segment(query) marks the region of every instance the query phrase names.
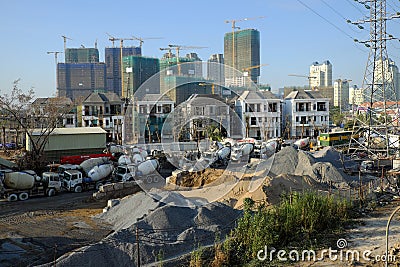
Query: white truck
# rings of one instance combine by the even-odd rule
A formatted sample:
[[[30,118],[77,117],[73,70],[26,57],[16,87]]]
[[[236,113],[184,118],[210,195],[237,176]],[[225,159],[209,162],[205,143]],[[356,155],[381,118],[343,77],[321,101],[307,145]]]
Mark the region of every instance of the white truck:
[[[113,164],[103,164],[101,165],[97,165],[92,168],[86,175],[80,170],[68,170],[64,172],[63,183],[63,189],[70,192],[75,192],[79,193],[87,190],[94,189],[98,190],[101,185],[112,182],[112,178],[111,174],[113,170]]]
[[[25,171],[7,171],[1,172],[0,183],[0,196],[7,199],[9,201],[15,201],[19,200],[23,201],[27,199],[32,196],[47,196],[51,197],[61,190],[61,181],[57,173],[53,172],[44,172],[41,177],[36,175],[34,171],[27,170]]]
[[[238,162],[245,161],[245,162],[249,161],[250,157],[250,154],[253,152],[254,148],[254,144],[252,143],[238,143],[233,147],[232,148],[230,160],[234,162]]]
[[[159,167],[159,165],[158,160],[154,159],[149,159],[137,164],[119,165],[115,170],[114,175],[114,179],[120,182],[133,181],[135,177],[136,178],[142,178],[145,176],[152,175]]]

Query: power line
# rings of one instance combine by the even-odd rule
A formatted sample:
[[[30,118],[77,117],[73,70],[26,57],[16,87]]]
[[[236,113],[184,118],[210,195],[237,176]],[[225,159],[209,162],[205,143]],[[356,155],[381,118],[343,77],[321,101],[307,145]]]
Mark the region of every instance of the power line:
[[[346,1],[359,11],[364,17],[365,15],[365,14],[362,9],[361,9],[350,0],[346,0]]]
[[[349,20],[346,18],[339,12],[325,1],[323,0],[320,1],[322,2],[335,13],[340,17],[346,22]],[[351,25],[346,24],[353,32],[360,33],[354,29],[354,27],[349,26]]]
[[[334,24],[314,10],[310,7],[300,0],[297,0],[298,2],[311,11],[325,21],[342,33],[346,36],[353,40],[355,39],[350,35]]]

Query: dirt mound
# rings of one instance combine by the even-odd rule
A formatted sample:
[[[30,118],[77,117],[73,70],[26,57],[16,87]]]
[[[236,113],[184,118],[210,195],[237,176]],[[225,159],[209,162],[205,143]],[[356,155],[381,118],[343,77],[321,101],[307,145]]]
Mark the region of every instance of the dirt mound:
[[[327,188],[313,179],[308,176],[304,175],[304,176],[291,175],[287,174],[281,174],[269,180],[269,183],[263,186],[263,190],[267,198],[267,202],[274,205],[279,203],[282,194],[289,193],[294,191],[315,190],[322,190]]]
[[[188,172],[182,173],[178,176],[180,177],[171,176],[170,179],[170,183],[185,187],[197,188],[205,185],[213,183],[221,177],[225,170],[221,169],[208,168],[206,169],[201,171],[195,172]]]

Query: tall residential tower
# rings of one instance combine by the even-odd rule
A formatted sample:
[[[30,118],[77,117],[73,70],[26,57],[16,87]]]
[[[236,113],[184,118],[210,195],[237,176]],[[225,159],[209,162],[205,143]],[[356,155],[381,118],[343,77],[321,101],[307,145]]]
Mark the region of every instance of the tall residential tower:
[[[314,89],[324,87],[331,87],[332,85],[332,64],[327,60],[322,63],[314,62],[310,67],[310,85],[311,89]]]
[[[237,86],[241,87],[244,86],[244,78],[248,78],[240,74],[244,69],[260,65],[260,31],[253,29],[247,29],[243,30],[226,33],[224,37],[224,64],[230,67],[225,68],[225,86]],[[255,83],[257,83],[260,72],[260,68],[253,68],[249,70],[248,77]]]

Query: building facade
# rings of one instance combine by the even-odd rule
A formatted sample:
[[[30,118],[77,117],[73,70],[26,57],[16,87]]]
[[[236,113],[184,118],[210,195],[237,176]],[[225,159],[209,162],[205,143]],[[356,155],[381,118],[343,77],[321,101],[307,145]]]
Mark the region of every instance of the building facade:
[[[57,95],[60,97],[66,97],[76,101],[82,100],[92,93],[94,91],[106,91],[106,67],[105,63],[99,61],[99,54],[97,48],[69,48],[65,50],[65,63],[57,63]]]
[[[209,81],[203,78],[201,58],[200,60],[195,53],[187,54],[186,57],[180,57],[178,61],[177,57],[174,54],[168,53],[160,60],[160,93],[165,94],[177,105],[178,105],[185,101],[193,94],[206,94],[211,93],[211,86],[201,86]]]
[[[269,91],[244,91],[235,102],[239,102],[235,105],[240,105],[242,113],[241,117],[244,122],[242,125],[243,136],[258,139],[267,140],[271,138],[276,138],[281,136],[281,115],[282,117],[281,108],[281,101],[273,94]]]
[[[217,95],[209,94],[198,95],[200,94],[193,94],[183,103],[178,107],[173,119],[175,126],[173,130],[174,141],[189,141],[205,139],[209,138],[210,129],[218,129],[223,136],[230,136],[231,129],[230,112],[229,104],[228,106],[223,99]]]
[[[151,82],[151,84],[159,84],[159,75],[155,75],[159,72],[159,59],[155,58],[146,57],[140,56],[125,56],[124,59],[124,63],[123,65],[125,70],[124,81],[125,91],[124,95],[129,98],[134,96],[140,86],[145,82],[152,77],[157,80]],[[159,86],[149,86],[147,93],[159,93]]]
[[[385,88],[386,90],[386,99],[394,101],[399,99],[400,95],[400,78],[399,69],[396,65],[394,61],[389,58],[384,58],[383,60],[379,60],[376,62],[375,73],[374,71],[375,86],[380,86],[385,80],[386,84]],[[376,96],[374,100],[377,101],[383,101],[382,96]],[[392,93],[395,92],[395,95]]]
[[[348,110],[349,106],[349,90],[350,88],[349,83],[351,83],[347,80],[337,79],[334,83],[334,105],[335,107],[339,107],[340,111],[344,111]]]
[[[321,63],[315,62],[310,66],[310,73],[309,77],[310,81],[310,89],[316,89],[316,88],[332,86],[332,65],[328,60],[325,61]]]
[[[79,118],[83,127],[102,127],[107,133],[107,142],[115,142],[121,144],[124,142],[125,131],[124,130],[124,103],[118,95],[112,92],[110,93],[101,93],[93,92],[83,101],[81,111]]]
[[[170,113],[174,111],[174,103],[168,96],[159,94],[147,94],[140,99],[136,99],[134,102],[134,118],[133,125],[134,139],[134,143],[161,143],[162,139],[172,140],[172,132],[167,129],[163,129],[164,123],[167,117]]]
[[[216,87],[215,93],[220,95],[221,97],[223,90],[222,92],[222,87],[225,83],[225,75],[224,71],[225,71],[223,54],[214,54],[212,55],[211,55],[207,62],[207,79],[212,81],[216,84],[218,84],[214,86]]]
[[[92,63],[99,62],[99,52],[97,48],[68,48],[66,49],[65,50],[65,63]]]
[[[106,87],[108,92],[113,92],[120,96],[122,95],[121,86],[121,49],[122,51],[122,57],[133,56],[141,56],[141,47],[122,47],[122,49],[119,47],[112,47],[110,48],[105,48],[105,53],[106,75]]]
[[[230,67],[225,68],[225,86],[239,86],[245,84],[246,78],[250,78],[256,84],[260,75],[260,68],[253,68],[248,71],[248,77],[239,74],[247,68],[260,65],[260,31],[253,29],[247,29],[243,30],[226,33],[224,37],[224,64]]]
[[[349,104],[357,106],[362,104],[363,102],[364,104],[364,93],[362,88],[359,88],[355,85],[349,88]]]
[[[316,138],[320,132],[325,132],[329,130],[329,99],[325,98],[317,91],[293,91],[284,99],[283,130],[283,138],[303,138],[305,137]]]

